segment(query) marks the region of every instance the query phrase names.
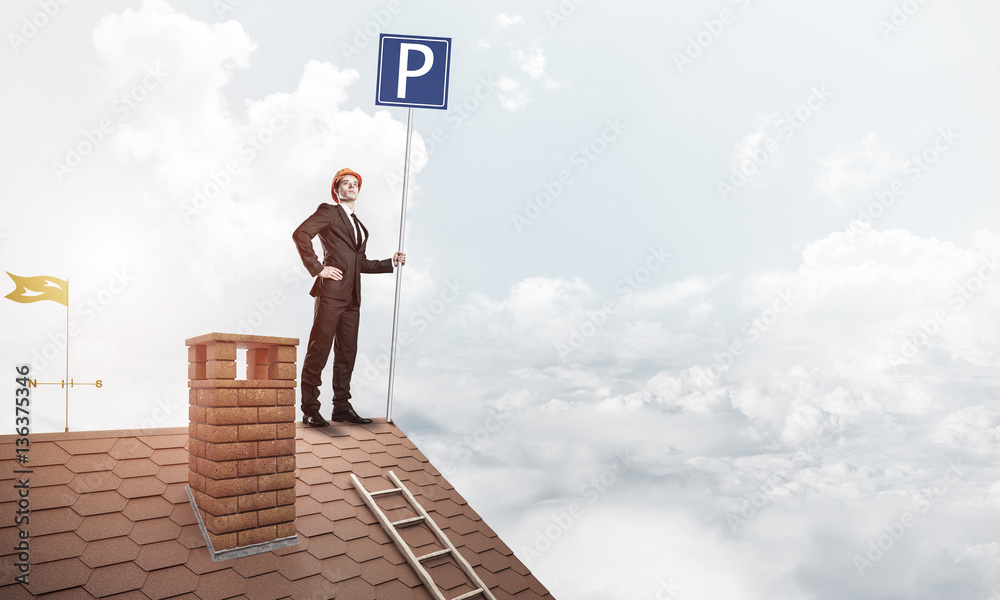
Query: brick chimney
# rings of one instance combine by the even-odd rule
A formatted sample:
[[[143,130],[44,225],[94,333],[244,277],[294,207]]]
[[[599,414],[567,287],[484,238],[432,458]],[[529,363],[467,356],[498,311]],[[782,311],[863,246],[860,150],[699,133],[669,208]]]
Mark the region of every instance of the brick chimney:
[[[187,339],[189,367],[189,466],[188,495],[214,562],[251,555],[297,544],[295,521],[295,485],[296,349],[299,339],[222,333],[212,333]],[[247,349],[247,380],[236,380],[238,349]]]

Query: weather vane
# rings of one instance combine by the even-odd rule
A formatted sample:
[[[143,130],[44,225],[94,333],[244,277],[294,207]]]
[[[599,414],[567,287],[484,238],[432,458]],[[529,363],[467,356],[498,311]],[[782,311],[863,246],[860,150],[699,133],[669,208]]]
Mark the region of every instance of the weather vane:
[[[40,385],[60,385],[65,391],[65,410],[66,414],[65,431],[69,431],[68,421],[69,407],[69,389],[77,385],[92,385],[99,389],[104,385],[101,379],[86,383],[77,383],[69,377],[69,281],[49,276],[20,277],[7,272],[17,287],[15,290],[5,296],[7,299],[24,304],[47,300],[59,303],[66,307],[66,364],[65,379],[60,382],[39,382],[35,380],[28,379],[28,387],[36,387]]]

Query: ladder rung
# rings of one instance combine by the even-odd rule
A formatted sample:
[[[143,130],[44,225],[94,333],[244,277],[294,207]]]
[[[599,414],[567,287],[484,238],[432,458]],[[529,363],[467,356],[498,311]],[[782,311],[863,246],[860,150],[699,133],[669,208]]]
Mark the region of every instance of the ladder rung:
[[[393,493],[401,492],[402,490],[399,488],[391,488],[389,489],[371,492],[368,492],[370,496],[378,496]]]
[[[410,518],[390,523],[394,527],[407,526],[415,524],[424,520],[424,516],[419,516]]]
[[[422,562],[438,556],[451,553],[451,550],[447,548],[441,550],[429,553],[429,554],[420,557],[416,560]]]
[[[467,593],[463,594],[452,599],[453,600],[464,600],[483,593],[483,588],[477,588],[477,589]]]

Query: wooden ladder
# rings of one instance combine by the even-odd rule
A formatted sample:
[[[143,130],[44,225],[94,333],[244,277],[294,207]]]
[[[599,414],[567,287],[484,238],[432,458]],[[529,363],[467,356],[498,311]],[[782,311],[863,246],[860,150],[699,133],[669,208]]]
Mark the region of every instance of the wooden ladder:
[[[349,474],[354,486],[420,578],[436,600],[447,600],[422,564],[425,561],[442,555],[451,555],[461,569],[477,589],[460,595],[450,600],[464,600],[480,595],[489,600],[497,600],[466,560],[427,512],[417,501],[409,489],[405,487],[393,471],[389,471],[388,476],[394,487],[389,489],[372,492],[367,491],[354,473]],[[397,529],[425,522],[444,549],[417,557],[399,533]],[[375,497],[400,492],[409,506],[417,513],[416,517],[391,522],[375,501]]]

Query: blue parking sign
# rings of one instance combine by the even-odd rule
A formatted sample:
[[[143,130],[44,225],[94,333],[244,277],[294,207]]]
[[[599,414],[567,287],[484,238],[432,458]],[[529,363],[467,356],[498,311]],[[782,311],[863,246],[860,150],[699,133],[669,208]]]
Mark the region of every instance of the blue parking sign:
[[[376,105],[401,106],[420,108],[447,109],[451,38],[380,34]]]

